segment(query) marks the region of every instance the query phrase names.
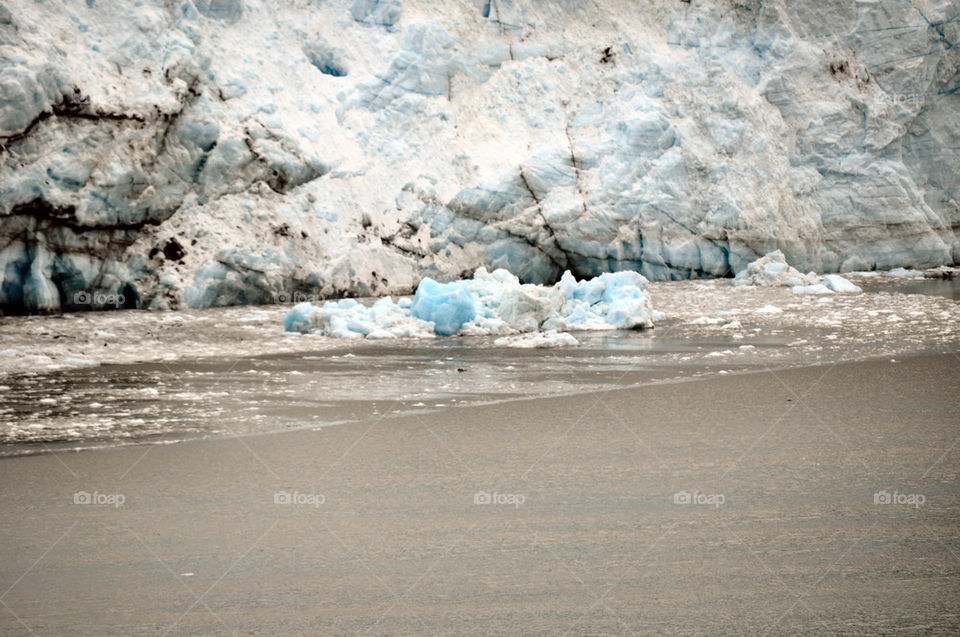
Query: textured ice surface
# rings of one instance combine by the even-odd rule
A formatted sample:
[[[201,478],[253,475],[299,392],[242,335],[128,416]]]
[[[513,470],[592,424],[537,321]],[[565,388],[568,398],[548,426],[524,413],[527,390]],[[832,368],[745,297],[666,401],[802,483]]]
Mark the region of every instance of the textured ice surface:
[[[525,282],[553,284],[566,269],[580,278],[629,269],[656,280],[732,275],[776,248],[800,271],[833,272],[931,266],[960,260],[960,155],[960,27],[955,0],[871,1],[652,0],[640,11],[619,2],[329,0],[279,3],[266,0],[145,0],[135,3],[76,0],[9,0],[0,7],[0,311],[199,307],[275,302],[296,295],[317,298],[411,293],[423,277],[451,281],[480,267],[509,269]]]
[[[776,250],[752,262],[743,270],[737,273],[733,281],[735,285],[743,286],[747,285],[781,287],[779,286],[791,287],[795,294],[829,294],[834,292],[849,293],[860,293],[862,289],[840,275],[830,274],[821,277],[812,272],[803,274],[788,264],[782,252]]]
[[[390,297],[380,299],[369,308],[352,299],[326,302],[319,309],[309,303],[298,304],[284,318],[284,328],[288,331],[313,332],[337,338],[370,338],[433,337],[435,333],[430,324],[411,316],[408,303],[395,304]]]
[[[788,264],[782,251],[776,250],[748,264],[746,268],[737,273],[734,279],[734,285],[786,286],[790,287],[808,285],[819,283],[819,277],[812,273],[804,274]]]
[[[553,286],[522,284],[516,276],[501,268],[490,273],[480,267],[473,278],[442,284],[426,277],[419,285],[413,300],[402,299],[395,304],[390,297],[380,299],[369,308],[352,299],[325,303],[319,308],[309,303],[298,304],[288,312],[283,321],[285,330],[306,333],[310,332],[340,338],[397,338],[434,336],[507,334],[546,331],[637,329],[653,327],[653,312],[646,289],[647,279],[634,272],[606,273],[590,280],[578,281],[568,272]],[[543,343],[573,344],[564,337],[550,337]]]

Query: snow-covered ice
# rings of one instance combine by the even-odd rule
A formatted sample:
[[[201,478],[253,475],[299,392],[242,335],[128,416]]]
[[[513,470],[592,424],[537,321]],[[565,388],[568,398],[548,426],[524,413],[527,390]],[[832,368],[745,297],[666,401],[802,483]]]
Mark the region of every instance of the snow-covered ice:
[[[957,216],[960,133],[956,85],[960,28],[953,0],[788,1],[651,0],[639,11],[613,0],[595,2],[508,0],[456,2],[417,0],[145,0],[134,2],[79,0],[8,0],[0,5],[0,312],[129,308],[194,308],[279,302],[298,295],[317,299],[410,294],[424,277],[448,282],[480,267],[509,269],[525,282],[551,284],[567,269],[583,280],[610,271],[634,270],[653,280],[729,276],[777,248],[800,272],[835,273],[956,263],[960,257]]]

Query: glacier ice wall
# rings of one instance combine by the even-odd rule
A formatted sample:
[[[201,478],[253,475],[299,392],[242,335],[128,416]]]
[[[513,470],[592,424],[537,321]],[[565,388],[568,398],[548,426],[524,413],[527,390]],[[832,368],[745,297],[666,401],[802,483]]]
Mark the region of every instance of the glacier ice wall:
[[[0,312],[47,311],[109,307],[194,307],[410,292],[425,275],[445,281],[483,267],[508,269],[530,283],[553,283],[565,269],[580,277],[631,268],[654,280],[729,275],[776,248],[798,269],[831,272],[960,262],[960,7],[955,0],[690,0],[653,0],[642,5],[620,0],[146,0],[128,4],[99,0],[10,0],[0,6]]]

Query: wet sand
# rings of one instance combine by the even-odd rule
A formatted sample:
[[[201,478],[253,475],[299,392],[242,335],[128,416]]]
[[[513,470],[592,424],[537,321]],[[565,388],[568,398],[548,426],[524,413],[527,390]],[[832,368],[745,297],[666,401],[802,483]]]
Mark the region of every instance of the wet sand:
[[[7,635],[551,635],[956,634],[960,628],[960,357],[939,355],[726,376],[556,398],[522,400],[284,433],[0,459],[0,633]],[[83,491],[105,504],[74,504],[75,493]]]

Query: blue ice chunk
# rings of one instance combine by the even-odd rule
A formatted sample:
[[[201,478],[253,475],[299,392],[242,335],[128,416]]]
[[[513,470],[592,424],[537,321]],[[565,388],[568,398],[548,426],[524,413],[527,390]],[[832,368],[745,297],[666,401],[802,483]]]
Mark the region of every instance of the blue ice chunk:
[[[285,315],[283,320],[285,332],[307,332],[309,324],[308,316],[316,310],[315,306],[308,302],[304,302],[296,305]]]
[[[564,318],[568,325],[577,326],[586,324],[591,317],[590,305],[580,300],[573,300],[568,307],[568,313]]]
[[[434,323],[434,332],[439,335],[448,336],[457,333],[464,324],[477,317],[477,300],[474,294],[469,291],[462,281],[442,284],[430,278],[424,278],[418,286],[411,309],[412,314],[415,318]]]
[[[617,298],[611,303],[604,320],[610,325],[618,329],[632,329],[649,326],[652,321],[645,305],[643,296],[633,296],[625,295]],[[638,290],[635,288],[623,288],[623,290]]]
[[[588,305],[592,305],[599,302],[602,298],[605,291],[605,286],[599,277],[580,282],[573,294],[574,299],[582,301]]]
[[[621,298],[627,298],[634,299],[643,297],[641,290],[645,289],[647,281],[643,276],[636,272],[630,271],[621,271],[613,273],[605,273],[598,277],[599,281],[604,285],[604,289],[602,297],[604,301],[609,303]]]
[[[343,299],[337,302],[329,304],[339,309],[347,310],[348,309],[352,309],[358,306],[360,304],[355,299],[349,298],[347,299]]]

